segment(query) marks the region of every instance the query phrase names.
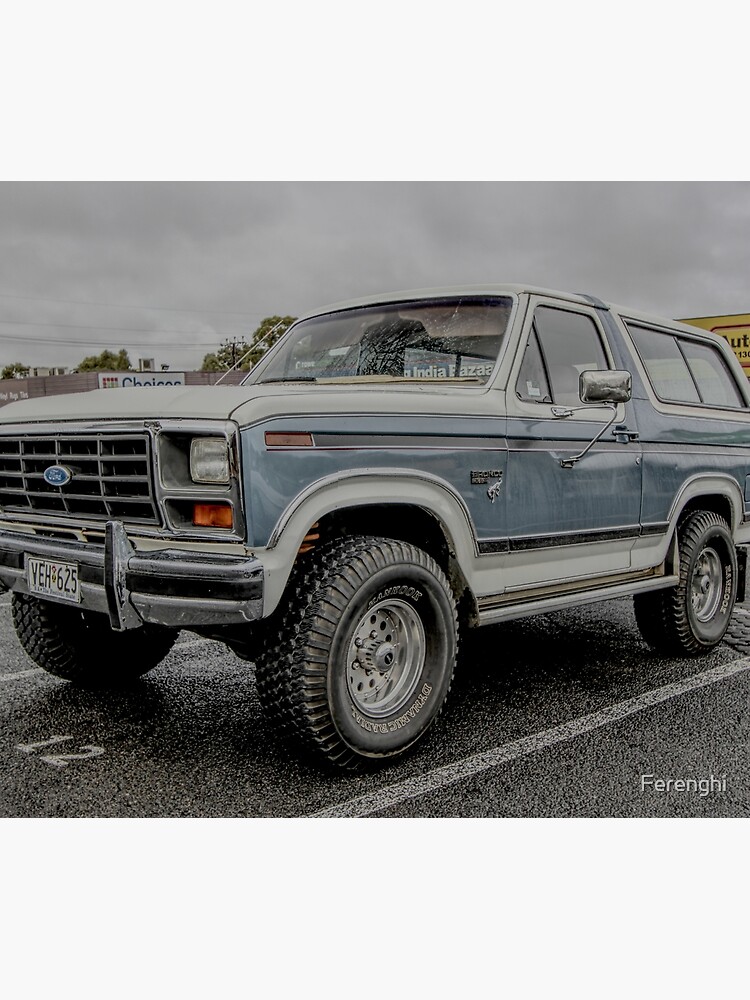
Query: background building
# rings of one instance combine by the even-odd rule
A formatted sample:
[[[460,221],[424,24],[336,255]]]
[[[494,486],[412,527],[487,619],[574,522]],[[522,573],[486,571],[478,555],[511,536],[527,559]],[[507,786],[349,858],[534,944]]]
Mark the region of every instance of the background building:
[[[226,373],[218,372],[151,372],[147,369],[139,372],[88,372],[59,375],[42,375],[0,380],[0,406],[19,400],[51,395],[88,391],[102,387],[112,389],[123,387],[142,386],[146,392],[149,386],[162,384],[213,385],[223,376],[222,384],[239,384],[248,373],[239,371]]]

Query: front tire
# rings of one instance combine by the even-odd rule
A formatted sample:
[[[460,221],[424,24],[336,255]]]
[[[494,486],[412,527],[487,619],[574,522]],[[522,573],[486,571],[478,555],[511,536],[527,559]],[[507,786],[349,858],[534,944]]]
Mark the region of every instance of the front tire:
[[[141,628],[119,632],[112,630],[106,615],[43,600],[30,595],[14,593],[12,597],[12,613],[15,630],[22,647],[32,660],[49,673],[82,687],[101,689],[121,687],[133,681],[153,668],[168,654],[176,639],[177,631],[154,625],[145,625]]]
[[[288,601],[255,664],[259,699],[281,732],[299,745],[343,767],[355,768],[365,760],[382,760],[400,755],[420,739],[440,712],[452,680],[457,650],[457,621],[455,601],[447,579],[435,561],[423,551],[407,543],[377,537],[352,537],[323,548],[301,565],[287,588]]]
[[[634,601],[636,621],[643,637],[654,649],[667,655],[698,655],[709,652],[719,644],[725,635],[733,611],[737,590],[737,560],[735,546],[726,521],[711,511],[697,511],[688,515],[678,527],[680,562],[678,584],[672,588],[636,595]]]

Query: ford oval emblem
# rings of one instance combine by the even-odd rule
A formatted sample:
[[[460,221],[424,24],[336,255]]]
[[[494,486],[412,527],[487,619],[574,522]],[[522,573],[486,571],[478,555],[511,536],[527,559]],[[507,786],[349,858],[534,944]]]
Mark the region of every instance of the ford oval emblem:
[[[52,465],[44,470],[43,477],[46,483],[52,486],[62,487],[71,481],[72,477],[71,471],[65,467],[60,465]]]

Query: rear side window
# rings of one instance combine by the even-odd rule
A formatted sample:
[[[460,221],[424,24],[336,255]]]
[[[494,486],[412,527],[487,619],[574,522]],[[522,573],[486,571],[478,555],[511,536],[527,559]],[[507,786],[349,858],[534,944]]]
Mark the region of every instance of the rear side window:
[[[603,345],[595,323],[588,315],[545,306],[541,306],[536,309],[532,331],[528,342],[516,388],[518,397],[528,401],[573,405],[580,404],[579,380],[581,372],[589,370],[604,370],[609,368]]]
[[[681,344],[688,365],[695,380],[703,402],[715,405],[733,407],[741,407],[745,405],[740,395],[738,388],[727,367],[724,359],[713,346],[685,339]]]
[[[745,404],[734,378],[719,350],[712,345],[685,337],[635,324],[629,324],[628,328],[657,396],[664,401],[684,402],[735,408],[744,408]]]

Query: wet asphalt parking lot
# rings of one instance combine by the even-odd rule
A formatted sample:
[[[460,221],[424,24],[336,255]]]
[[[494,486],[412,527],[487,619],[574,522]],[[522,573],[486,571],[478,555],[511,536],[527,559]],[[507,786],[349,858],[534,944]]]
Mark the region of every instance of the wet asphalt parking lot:
[[[289,753],[270,729],[258,705],[253,667],[217,643],[184,632],[166,660],[125,692],[92,694],[40,671],[21,650],[12,627],[9,594],[0,595],[0,815],[4,817],[568,817],[738,817],[750,815],[750,607],[737,608],[729,641],[706,657],[667,660],[651,652],[639,636],[628,599],[481,629],[467,648],[444,713],[418,747],[402,760],[366,773],[335,772]]]

